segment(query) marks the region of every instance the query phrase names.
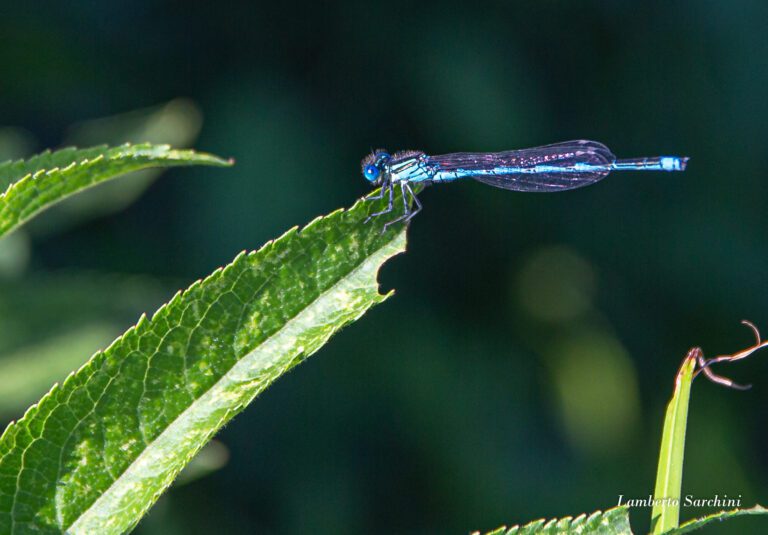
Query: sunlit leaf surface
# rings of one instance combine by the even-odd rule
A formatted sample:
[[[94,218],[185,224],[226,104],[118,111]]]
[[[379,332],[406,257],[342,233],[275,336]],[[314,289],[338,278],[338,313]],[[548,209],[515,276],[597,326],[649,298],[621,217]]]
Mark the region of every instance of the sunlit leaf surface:
[[[665,535],[680,535],[694,531],[710,523],[717,521],[721,521],[741,516],[758,515],[764,515],[768,514],[768,509],[759,505],[746,509],[737,509],[715,513],[701,518],[685,522],[679,527],[666,532]]]
[[[69,148],[54,152],[45,152],[27,160],[11,161],[0,164],[0,232],[0,236],[9,232],[42,210],[72,194],[99,183],[129,172],[152,167],[167,167],[187,165],[228,165],[229,162],[212,155],[188,150],[176,150],[167,145],[155,145],[147,144],[133,145],[128,144],[111,148],[105,146],[86,149]]]
[[[630,527],[628,509],[624,507],[618,507],[603,512],[597,511],[588,516],[584,514],[577,517],[565,517],[561,519],[538,520],[522,526],[501,527],[484,535],[561,535],[565,534],[598,535],[632,535]],[[480,535],[477,531],[474,535]]]
[[[369,212],[380,207],[361,202],[348,211],[339,211],[318,219],[300,231],[293,229],[256,252],[239,255],[231,264],[184,290],[150,318],[145,318],[32,407],[18,423],[11,424],[0,439],[0,533],[121,533],[133,526],[190,459],[232,417],[275,380],[322,346],[334,332],[361,316],[369,307],[387,298],[379,293],[376,275],[382,263],[405,248],[405,230],[401,225],[382,235],[380,223],[362,224]]]
[[[681,365],[676,377],[673,396],[667,406],[661,442],[654,495],[654,504],[651,514],[652,534],[663,533],[679,525],[679,517],[687,420],[691,387],[696,366],[696,351],[694,347],[688,354]]]

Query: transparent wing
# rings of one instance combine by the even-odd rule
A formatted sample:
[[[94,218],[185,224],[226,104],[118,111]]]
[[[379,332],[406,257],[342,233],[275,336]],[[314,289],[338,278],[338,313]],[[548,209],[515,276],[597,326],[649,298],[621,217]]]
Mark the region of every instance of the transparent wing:
[[[493,153],[456,153],[429,157],[429,164],[434,165],[437,176],[445,180],[454,180],[465,177],[470,177],[481,182],[497,187],[510,190],[538,192],[547,192],[579,188],[596,182],[605,177],[612,169],[612,165],[616,158],[606,146],[598,142],[583,140],[577,140],[526,149]]]

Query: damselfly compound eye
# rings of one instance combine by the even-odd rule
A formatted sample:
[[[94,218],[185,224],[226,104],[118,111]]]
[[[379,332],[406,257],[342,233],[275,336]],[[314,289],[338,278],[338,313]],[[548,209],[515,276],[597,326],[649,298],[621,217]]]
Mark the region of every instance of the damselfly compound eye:
[[[363,173],[364,177],[370,182],[375,182],[379,176],[380,172],[379,168],[374,165],[370,164],[365,167]]]

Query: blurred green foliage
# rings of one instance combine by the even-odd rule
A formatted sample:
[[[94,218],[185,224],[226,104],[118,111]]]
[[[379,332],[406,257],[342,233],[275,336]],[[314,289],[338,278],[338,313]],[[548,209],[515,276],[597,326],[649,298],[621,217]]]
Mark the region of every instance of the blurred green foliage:
[[[121,279],[139,277],[160,292],[160,300],[247,249],[366,193],[357,162],[369,149],[499,150],[576,138],[597,138],[622,156],[680,152],[693,158],[684,174],[613,176],[591,188],[557,195],[516,194],[462,183],[423,192],[424,211],[412,224],[408,254],[384,268],[383,285],[399,289],[396,297],[335,339],[312,361],[279,383],[218,436],[232,454],[227,467],[170,492],[137,530],[141,533],[373,533],[453,533],[609,507],[622,495],[643,497],[651,491],[668,385],[688,347],[699,344],[710,357],[747,343],[740,318],[768,327],[766,220],[768,111],[765,2],[538,2],[532,3],[344,2],[323,3],[205,2],[46,2],[33,12],[25,4],[8,4],[0,21],[2,82],[0,147],[14,155],[64,143],[72,123],[158,105],[186,96],[205,116],[196,147],[235,158],[239,165],[223,174],[204,169],[172,171],[124,210],[83,219],[0,246],[0,271],[5,287],[34,292],[59,276],[112,281],[110,289],[73,291],[67,302],[113,291]],[[767,363],[759,356],[733,368],[733,378],[756,385],[746,394],[697,383],[691,402],[683,493],[741,495],[745,505],[768,501]],[[23,296],[3,305],[0,324],[45,324],[45,337],[70,332],[68,310],[52,315],[26,308]],[[136,292],[138,303],[106,314],[93,307],[94,319],[124,328],[159,301]],[[3,355],[23,355],[43,342],[2,326]],[[706,533],[763,533],[764,519],[741,519],[707,528]],[[636,527],[647,521],[649,510],[631,512]],[[708,511],[682,509],[682,520]]]

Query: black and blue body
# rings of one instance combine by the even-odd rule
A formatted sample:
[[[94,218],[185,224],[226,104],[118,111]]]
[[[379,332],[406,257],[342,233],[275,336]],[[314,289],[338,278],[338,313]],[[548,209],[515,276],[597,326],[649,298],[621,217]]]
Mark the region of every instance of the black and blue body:
[[[490,153],[459,153],[431,156],[419,151],[403,151],[390,154],[381,148],[364,158],[361,164],[363,177],[373,185],[382,187],[380,194],[367,199],[379,199],[388,194],[389,202],[387,209],[371,215],[376,217],[393,211],[394,188],[399,186],[402,190],[404,214],[385,225],[385,227],[403,220],[408,221],[423,208],[411,187],[415,184],[427,185],[450,182],[468,178],[503,189],[533,192],[552,192],[579,188],[597,182],[613,171],[637,170],[644,171],[684,171],[688,157],[667,156],[624,159],[617,159],[605,145],[593,141],[577,140],[527,149]],[[413,210],[408,201],[409,195],[415,205]]]

